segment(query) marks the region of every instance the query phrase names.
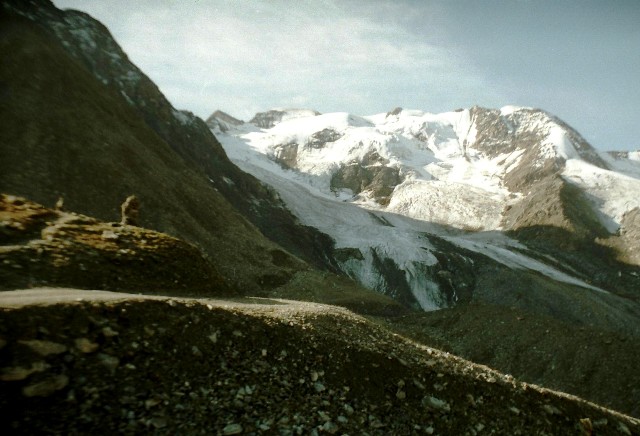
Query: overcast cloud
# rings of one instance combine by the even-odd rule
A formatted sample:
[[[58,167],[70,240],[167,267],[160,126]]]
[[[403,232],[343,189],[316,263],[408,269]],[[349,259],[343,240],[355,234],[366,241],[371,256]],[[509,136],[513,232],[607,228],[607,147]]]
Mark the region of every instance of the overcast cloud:
[[[397,106],[438,112],[476,105],[498,107],[509,104],[540,107],[557,115],[579,130],[595,146],[602,149],[640,149],[640,85],[640,1],[518,0],[402,1],[335,0],[299,1],[269,0],[198,1],[142,0],[54,0],[58,7],[84,10],[104,23],[133,61],[156,82],[175,107],[190,110],[204,118],[218,108],[246,121],[255,113],[275,107],[308,107],[322,112],[343,111],[364,115],[387,111]]]

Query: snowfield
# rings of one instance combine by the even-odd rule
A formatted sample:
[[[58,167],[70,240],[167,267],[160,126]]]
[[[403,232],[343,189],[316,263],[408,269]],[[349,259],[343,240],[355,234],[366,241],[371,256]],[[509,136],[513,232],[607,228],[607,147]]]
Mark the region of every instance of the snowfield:
[[[419,111],[396,110],[390,113],[363,117],[345,113],[316,114],[312,111],[295,110],[267,130],[251,124],[238,125],[226,132],[214,131],[232,161],[242,169],[275,188],[287,206],[303,223],[331,236],[338,250],[345,249],[350,254],[339,260],[341,269],[367,287],[383,291],[391,286],[380,262],[388,258],[403,275],[418,305],[426,311],[449,306],[441,282],[434,275],[442,269],[430,237],[438,237],[466,250],[486,256],[512,269],[534,271],[553,280],[600,292],[607,292],[571,275],[552,259],[547,263],[527,255],[527,248],[499,232],[503,225],[505,209],[521,201],[523,193],[509,191],[504,182],[505,177],[519,166],[527,150],[521,148],[491,155],[473,147],[479,131],[469,109],[435,115]],[[568,131],[543,112],[532,112],[530,108],[503,107],[498,114],[511,133],[537,129],[546,135],[540,146],[538,163],[550,158],[565,161],[562,177],[585,191],[609,231],[616,232],[625,212],[640,205],[640,165],[631,159],[621,162],[610,157],[603,158],[613,170],[603,169],[583,160]],[[348,165],[369,169],[383,166],[397,170],[400,181],[393,189],[388,202],[380,204],[367,189],[356,195],[349,189],[332,189],[332,179],[338,171]]]

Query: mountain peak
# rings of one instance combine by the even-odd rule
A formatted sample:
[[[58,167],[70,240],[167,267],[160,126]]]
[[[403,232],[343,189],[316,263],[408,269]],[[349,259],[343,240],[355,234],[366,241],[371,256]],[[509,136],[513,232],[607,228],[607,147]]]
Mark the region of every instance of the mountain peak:
[[[249,122],[261,128],[270,128],[284,121],[300,118],[311,117],[321,115],[321,113],[317,111],[309,109],[281,108],[276,108],[267,111],[257,113]]]
[[[214,130],[218,130],[222,132],[227,132],[233,127],[235,127],[244,124],[244,121],[238,119],[220,110],[216,110],[207,118],[206,123],[210,129]]]

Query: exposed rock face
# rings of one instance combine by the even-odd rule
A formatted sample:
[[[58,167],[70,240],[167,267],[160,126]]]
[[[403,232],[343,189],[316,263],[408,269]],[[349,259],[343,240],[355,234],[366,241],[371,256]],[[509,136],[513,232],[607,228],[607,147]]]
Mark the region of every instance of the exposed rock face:
[[[294,142],[282,144],[275,148],[273,154],[275,161],[280,164],[283,168],[290,169],[297,169],[297,159],[299,146],[300,145]]]
[[[334,142],[341,138],[342,134],[330,128],[326,128],[312,134],[306,144],[306,147],[309,147],[313,149],[316,149],[324,147],[326,143]]]
[[[388,204],[392,193],[394,189],[401,181],[398,168],[381,165],[364,165],[361,163],[352,163],[347,165],[341,166],[339,170],[333,174],[330,185],[332,190],[336,190],[349,189],[356,195],[366,191],[370,197],[383,206]]]
[[[222,132],[228,132],[232,127],[237,126],[244,124],[244,121],[237,119],[230,115],[222,111],[217,110],[207,118],[206,123],[209,128],[213,130],[218,130]]]
[[[316,111],[303,109],[282,109],[284,110],[275,109],[264,112],[257,113],[249,122],[257,126],[258,127],[267,129],[273,127],[283,121],[289,119],[320,115],[320,113]]]

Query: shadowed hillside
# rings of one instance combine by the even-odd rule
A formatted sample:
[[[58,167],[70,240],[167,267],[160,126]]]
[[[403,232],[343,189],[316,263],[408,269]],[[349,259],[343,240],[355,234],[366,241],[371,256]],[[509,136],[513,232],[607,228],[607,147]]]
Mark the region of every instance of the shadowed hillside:
[[[110,221],[117,219],[118,206],[127,195],[136,194],[142,203],[141,225],[181,237],[198,245],[214,260],[220,271],[234,286],[248,290],[260,289],[267,275],[285,283],[295,271],[308,268],[301,262],[294,268],[284,269],[274,264],[269,253],[279,248],[260,233],[265,233],[294,253],[317,265],[330,268],[330,262],[323,253],[333,242],[317,231],[297,225],[295,219],[278,200],[274,192],[230,163],[216,140],[201,120],[172,108],[153,83],[131,64],[103,26],[85,14],[71,11],[63,12],[42,1],[37,8],[25,2],[9,2],[4,5],[0,50],[3,60],[0,70],[2,93],[0,141],[2,152],[0,163],[0,187],[4,192],[24,196],[50,206],[62,195],[69,209]]]

